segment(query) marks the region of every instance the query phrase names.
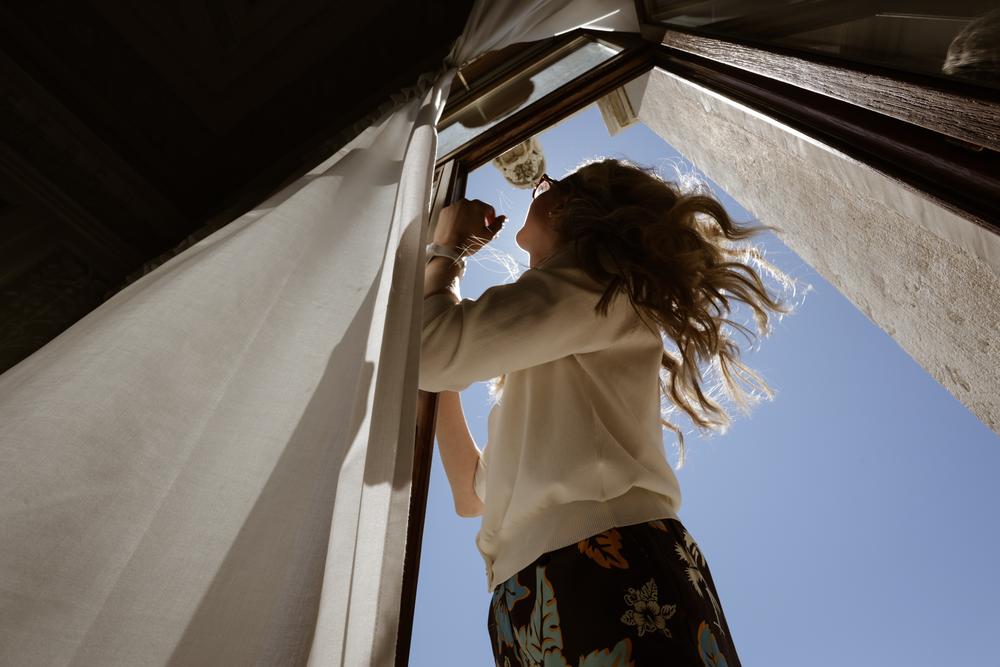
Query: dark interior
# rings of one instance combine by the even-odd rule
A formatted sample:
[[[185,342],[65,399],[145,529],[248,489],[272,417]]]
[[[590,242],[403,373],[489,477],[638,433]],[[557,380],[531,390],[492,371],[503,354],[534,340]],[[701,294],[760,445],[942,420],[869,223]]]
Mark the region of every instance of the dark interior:
[[[227,0],[220,2],[129,3],[83,0],[76,2],[6,3],[0,7],[0,118],[0,373],[22,360],[193,236],[223,225],[259,203],[284,182],[310,169],[346,143],[390,95],[416,82],[421,73],[437,70],[464,26],[471,3],[449,0],[414,3],[380,0],[352,3]]]

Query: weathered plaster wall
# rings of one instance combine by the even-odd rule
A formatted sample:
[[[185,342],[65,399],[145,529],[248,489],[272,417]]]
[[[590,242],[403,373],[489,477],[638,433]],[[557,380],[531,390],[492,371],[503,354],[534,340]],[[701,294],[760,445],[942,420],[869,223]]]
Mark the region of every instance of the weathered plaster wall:
[[[662,70],[656,69],[627,88],[640,119],[722,187],[762,222],[782,227],[781,239],[847,297],[989,427],[1000,433],[1000,237],[946,210],[866,166],[756,112]]]

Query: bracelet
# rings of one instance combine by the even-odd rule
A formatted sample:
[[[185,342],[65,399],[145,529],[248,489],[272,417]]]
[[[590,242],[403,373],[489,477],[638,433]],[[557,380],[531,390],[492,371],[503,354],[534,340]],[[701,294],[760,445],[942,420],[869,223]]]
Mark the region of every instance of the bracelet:
[[[433,256],[443,256],[452,259],[460,268],[459,277],[463,277],[466,270],[466,261],[457,248],[450,247],[435,243],[429,243],[426,247],[426,253],[428,263]]]

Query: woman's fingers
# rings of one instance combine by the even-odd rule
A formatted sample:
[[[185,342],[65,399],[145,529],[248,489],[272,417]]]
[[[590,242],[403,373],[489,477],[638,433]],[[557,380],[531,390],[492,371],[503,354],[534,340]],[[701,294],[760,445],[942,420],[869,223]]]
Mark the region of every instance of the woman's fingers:
[[[488,243],[498,235],[507,219],[506,215],[497,215],[494,206],[477,199],[469,200],[464,198],[454,201],[445,208],[453,208],[450,222],[450,226],[458,237],[466,239],[464,245],[473,253]]]
[[[471,200],[471,203],[475,204],[484,208],[491,211],[493,210],[493,206],[483,201],[478,199],[473,199],[475,200]]]
[[[471,201],[471,203],[479,207],[483,212],[486,218],[491,221],[495,218],[496,214],[495,210],[493,206],[481,200],[476,199]]]

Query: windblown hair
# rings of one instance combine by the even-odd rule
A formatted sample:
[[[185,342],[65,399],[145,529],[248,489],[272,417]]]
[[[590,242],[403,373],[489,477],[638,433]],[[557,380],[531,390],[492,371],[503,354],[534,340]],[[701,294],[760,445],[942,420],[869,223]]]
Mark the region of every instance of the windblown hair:
[[[774,395],[764,380],[740,361],[740,349],[727,333],[727,324],[753,341],[753,331],[728,318],[733,302],[742,302],[752,309],[759,333],[769,335],[769,311],[787,313],[792,309],[771,296],[758,273],[748,262],[756,263],[786,286],[794,281],[765,260],[757,247],[734,244],[773,226],[740,227],[735,224],[719,201],[702,190],[685,193],[676,185],[661,178],[653,168],[636,166],[632,161],[607,158],[586,162],[558,183],[570,193],[566,204],[554,212],[554,229],[562,244],[573,244],[581,266],[590,277],[606,287],[594,310],[604,317],[613,298],[623,291],[644,324],[676,343],[677,351],[663,350],[659,383],[662,411],[664,398],[685,412],[699,429],[725,432],[730,423],[728,412],[705,391],[702,364],[718,370],[723,390],[746,414],[750,399],[759,400],[755,386],[769,399]],[[679,469],[684,463],[684,435],[679,427],[660,416],[661,424],[678,434]],[[501,392],[506,375],[494,380],[492,394]],[[750,392],[743,388],[738,380],[748,383]]]

